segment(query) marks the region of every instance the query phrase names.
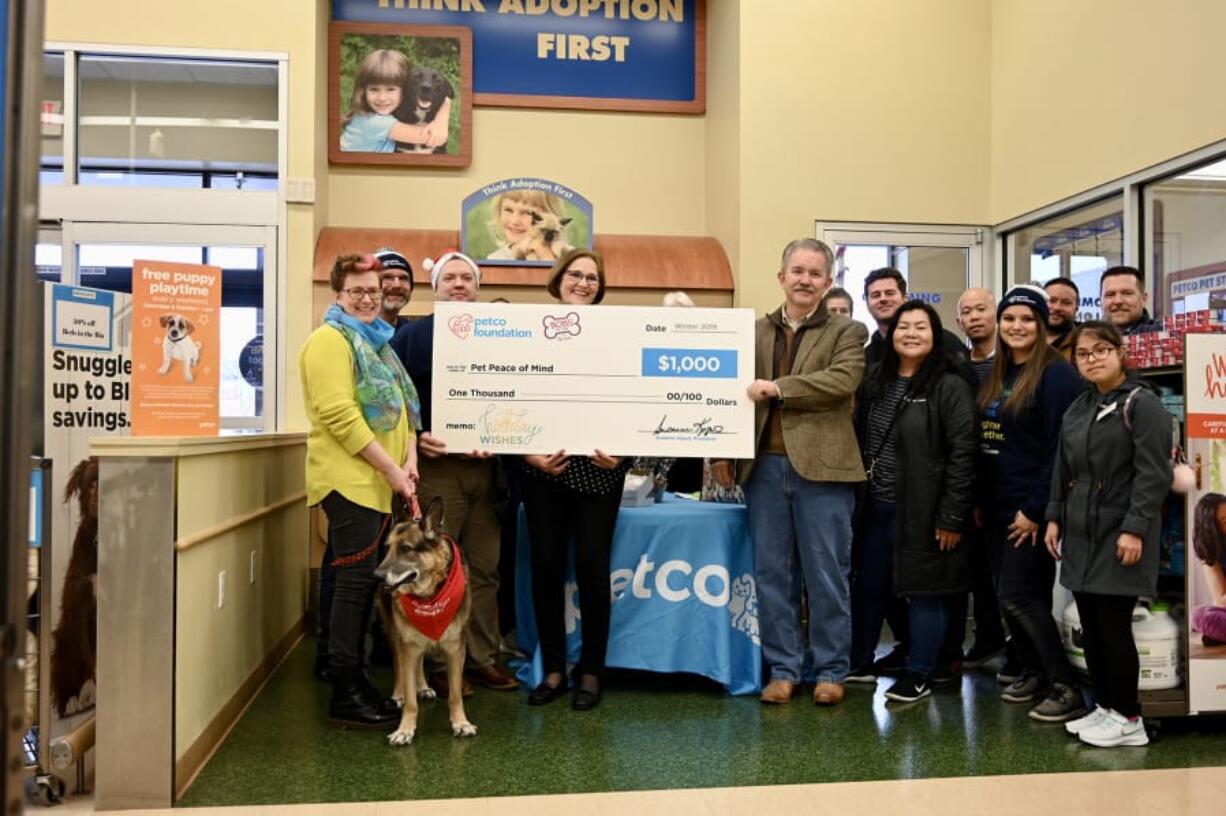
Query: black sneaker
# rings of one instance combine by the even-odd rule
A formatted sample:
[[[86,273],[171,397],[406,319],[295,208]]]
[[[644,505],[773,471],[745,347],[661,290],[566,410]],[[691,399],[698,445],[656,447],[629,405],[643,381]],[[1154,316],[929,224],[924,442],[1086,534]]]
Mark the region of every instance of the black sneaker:
[[[871,663],[852,670],[848,673],[844,679],[845,683],[874,684],[877,682],[877,677],[873,671],[873,666]]]
[[[1004,644],[982,646],[977,642],[965,653],[962,663],[964,669],[977,669],[1001,654],[1004,649]]]
[[[1086,708],[1080,691],[1063,683],[1056,682],[1052,684],[1050,691],[1046,698],[1036,706],[1029,711],[1029,718],[1043,722],[1064,722],[1078,718],[1086,714]]]
[[[996,675],[996,679],[999,684],[1007,686],[1013,684],[1023,677],[1024,673],[1024,667],[1018,662],[1009,659]]]
[[[1007,686],[1001,694],[1001,699],[1010,703],[1023,703],[1032,701],[1042,690],[1042,680],[1036,675],[1027,675],[1023,673],[1019,678]]]
[[[937,666],[930,678],[931,683],[935,685],[947,685],[956,683],[961,679],[962,673],[962,665],[960,661],[954,661],[951,663]]]
[[[931,695],[931,686],[926,682],[917,678],[908,676],[899,679],[885,692],[885,696],[890,700],[907,703],[914,702]]]
[[[885,656],[875,661],[872,667],[873,672],[877,675],[897,675],[903,672],[905,665],[905,651],[901,646],[896,646]]]

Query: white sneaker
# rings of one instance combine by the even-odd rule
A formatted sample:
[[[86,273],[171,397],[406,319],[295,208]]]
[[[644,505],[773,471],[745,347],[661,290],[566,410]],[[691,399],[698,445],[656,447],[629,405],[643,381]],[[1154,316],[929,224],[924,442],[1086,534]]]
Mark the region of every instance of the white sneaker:
[[[1071,735],[1077,735],[1083,731],[1096,725],[1109,712],[1100,706],[1096,706],[1088,715],[1066,723],[1064,725],[1066,732]]]
[[[1115,711],[1107,711],[1096,725],[1081,731],[1078,735],[1080,740],[1088,744],[1100,747],[1133,746],[1145,746],[1149,742],[1142,718],[1129,719]]]

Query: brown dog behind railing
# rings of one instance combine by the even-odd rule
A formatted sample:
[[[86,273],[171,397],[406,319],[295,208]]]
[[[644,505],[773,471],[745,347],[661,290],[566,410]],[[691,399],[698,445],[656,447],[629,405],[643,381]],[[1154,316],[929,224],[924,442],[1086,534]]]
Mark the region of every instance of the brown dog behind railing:
[[[74,539],[72,551],[61,594],[59,619],[54,631],[50,670],[52,699],[59,716],[64,717],[92,706],[96,667],[97,619],[96,586],[97,570],[98,496],[98,465],[96,457],[89,457],[78,463],[71,472],[65,488],[64,501],[69,503],[75,495],[79,503],[80,519]]]

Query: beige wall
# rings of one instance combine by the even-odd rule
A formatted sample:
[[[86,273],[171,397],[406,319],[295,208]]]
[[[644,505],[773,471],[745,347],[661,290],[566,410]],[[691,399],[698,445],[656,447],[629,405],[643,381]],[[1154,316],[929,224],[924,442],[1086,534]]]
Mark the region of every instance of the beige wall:
[[[488,182],[510,177],[541,177],[563,182],[594,202],[596,232],[606,233],[703,235],[704,120],[693,116],[475,108],[473,118],[473,162],[467,169],[443,170],[332,167],[329,174],[329,222],[331,226],[431,229],[457,229],[460,222],[461,200]]]
[[[1226,74],[1226,49],[1221,48],[1221,34],[1226,28],[1226,4],[1218,0],[1179,0],[1167,3],[1139,0],[993,0],[991,5],[992,137],[991,218],[995,224],[1226,137],[1226,94],[1221,93],[1220,78]]]
[[[989,8],[980,0],[927,0],[921,4],[888,0],[774,0],[767,13],[761,4],[743,2],[740,17],[740,187],[739,246],[732,266],[739,275],[738,303],[761,310],[775,307],[780,299],[776,278],[779,251],[791,237],[812,236],[816,219],[983,224],[987,216],[989,156]]]

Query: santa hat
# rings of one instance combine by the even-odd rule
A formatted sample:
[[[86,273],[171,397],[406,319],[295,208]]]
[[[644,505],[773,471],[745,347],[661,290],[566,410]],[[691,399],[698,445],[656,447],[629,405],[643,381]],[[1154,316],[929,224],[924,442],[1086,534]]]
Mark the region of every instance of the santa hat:
[[[432,288],[437,288],[438,278],[446,264],[453,260],[459,260],[466,264],[472,272],[477,286],[480,287],[481,273],[480,268],[473,259],[457,250],[447,250],[437,259],[427,258],[423,260],[422,268],[430,274]]]

